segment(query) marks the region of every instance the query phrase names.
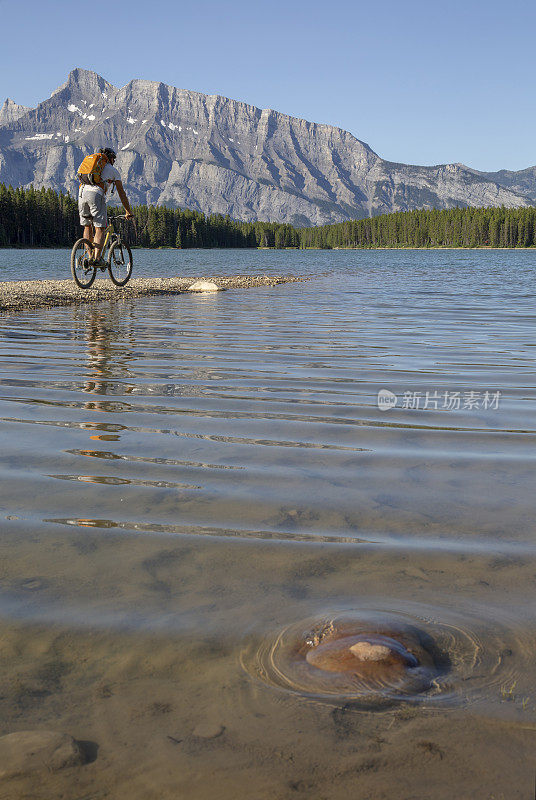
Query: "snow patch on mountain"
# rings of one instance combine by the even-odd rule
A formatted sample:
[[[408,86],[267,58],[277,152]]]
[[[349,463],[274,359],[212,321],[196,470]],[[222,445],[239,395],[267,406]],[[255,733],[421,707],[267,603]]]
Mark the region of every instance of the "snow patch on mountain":
[[[40,133],[33,136],[27,137],[24,138],[28,141],[36,140],[40,141],[53,139],[54,135],[53,133],[47,134],[49,133]]]

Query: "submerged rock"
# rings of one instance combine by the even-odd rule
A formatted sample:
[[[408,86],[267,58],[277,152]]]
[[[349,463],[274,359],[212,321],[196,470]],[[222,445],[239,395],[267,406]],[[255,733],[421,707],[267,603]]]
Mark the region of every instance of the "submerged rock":
[[[206,722],[202,722],[197,725],[193,731],[193,735],[196,737],[206,739],[213,739],[218,737],[224,732],[225,728],[223,725],[215,723]]]
[[[295,686],[310,693],[349,696],[372,702],[376,705],[404,696],[409,697],[429,689],[440,668],[436,665],[434,644],[416,627],[396,618],[389,619],[386,615],[365,614],[361,617],[348,614],[339,617],[321,620],[307,633],[289,637],[288,643],[282,651],[277,666],[280,675],[284,675]]]
[[[381,644],[374,644],[365,641],[361,641],[349,647],[350,652],[361,661],[380,661],[388,659],[391,655],[391,650],[388,646]]]
[[[42,730],[16,732],[0,737],[0,780],[28,774],[40,770],[45,770],[53,772],[66,768],[83,764],[87,760],[78,742],[66,733]]]
[[[242,664],[247,671],[268,684],[327,702],[349,703],[352,708],[383,709],[398,703],[419,702],[425,693],[435,696],[444,690],[449,691],[446,677],[453,669],[448,649],[451,645],[450,628],[446,636],[441,627],[423,622],[422,618],[395,611],[364,609],[344,611],[338,614],[295,621],[280,631],[274,631],[258,644],[254,641],[243,651]]]
[[[340,631],[334,630],[331,636],[326,638],[307,652],[306,659],[311,665],[319,669],[331,672],[350,673],[359,678],[376,681],[382,685],[398,682],[408,670],[416,668],[420,661],[406,647],[404,643],[391,637],[373,632],[362,634],[340,635]],[[426,654],[422,653],[423,661],[427,661]]]

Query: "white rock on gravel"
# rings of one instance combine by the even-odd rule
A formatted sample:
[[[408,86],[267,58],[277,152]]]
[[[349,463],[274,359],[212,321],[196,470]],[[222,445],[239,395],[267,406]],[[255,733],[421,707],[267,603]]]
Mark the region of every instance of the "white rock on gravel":
[[[0,780],[24,775],[40,770],[57,771],[67,767],[83,764],[85,760],[84,756],[79,745],[70,735],[53,731],[39,730],[32,730],[13,733],[0,737]]]
[[[201,280],[197,280],[192,284],[188,287],[188,291],[195,292],[213,292],[222,291],[221,287],[220,287],[215,283],[211,281]]]

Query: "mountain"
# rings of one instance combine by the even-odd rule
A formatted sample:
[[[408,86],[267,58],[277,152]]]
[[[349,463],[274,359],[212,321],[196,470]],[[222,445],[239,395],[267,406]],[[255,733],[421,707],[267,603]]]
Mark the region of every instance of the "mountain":
[[[25,106],[17,104],[8,97],[0,110],[0,126],[16,120],[23,116],[31,109]]]
[[[482,173],[457,163],[428,167],[399,164],[381,159],[369,146],[341,128],[314,123],[218,96],[202,94],[136,78],[120,89],[93,72],[75,68],[53,95],[30,110],[7,99],[0,113],[0,182],[17,186],[42,186],[77,193],[76,169],[86,154],[106,145],[118,149],[118,167],[131,202],[186,207],[209,213],[224,213],[236,219],[283,221],[298,225],[316,225],[417,208],[447,208],[460,205],[517,207],[530,205],[536,200],[536,168],[513,172]]]

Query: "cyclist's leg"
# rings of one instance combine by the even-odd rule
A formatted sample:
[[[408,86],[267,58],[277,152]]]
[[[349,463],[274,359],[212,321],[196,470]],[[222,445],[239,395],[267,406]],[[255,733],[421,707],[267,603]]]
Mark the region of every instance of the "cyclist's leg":
[[[93,229],[91,217],[90,205],[86,197],[84,197],[84,187],[81,185],[79,192],[78,203],[80,222],[84,229],[83,236],[88,241],[93,242]]]
[[[94,229],[92,224],[87,224],[89,225],[85,225],[83,234],[83,238],[84,238],[90,242],[93,242],[94,238]]]
[[[105,238],[105,234],[106,228],[95,225],[95,234],[93,240],[95,248],[95,260],[97,260],[101,257],[102,247]]]
[[[108,225],[106,200],[104,194],[98,189],[93,196],[93,201],[90,206],[93,223],[95,230],[94,240],[95,250],[95,260],[101,259],[102,247],[104,242],[106,229]]]

